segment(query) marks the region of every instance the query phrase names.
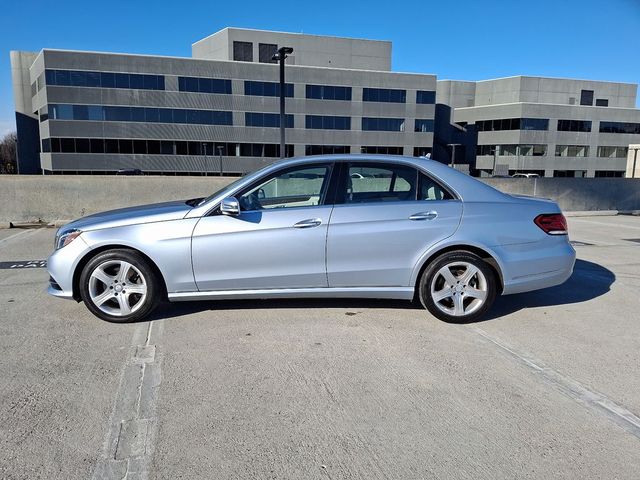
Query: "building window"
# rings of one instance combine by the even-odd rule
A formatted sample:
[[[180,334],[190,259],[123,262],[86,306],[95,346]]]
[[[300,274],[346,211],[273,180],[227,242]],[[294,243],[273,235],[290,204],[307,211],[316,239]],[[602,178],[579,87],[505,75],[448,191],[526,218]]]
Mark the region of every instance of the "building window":
[[[275,113],[246,112],[245,113],[245,125],[251,127],[267,127],[280,128],[280,115]],[[285,128],[294,128],[294,116],[288,113],[285,117]]]
[[[608,99],[596,99],[596,106],[607,107],[609,102]]]
[[[620,178],[624,177],[625,172],[623,171],[602,171],[596,170],[594,174],[595,178]]]
[[[316,155],[339,154],[350,154],[350,146],[322,145],[305,145],[305,155]]]
[[[541,144],[537,144],[533,145],[518,145],[518,155],[523,156],[545,156],[547,152],[547,145]]]
[[[436,91],[424,91],[418,90],[416,93],[416,103],[419,104],[435,104]]]
[[[274,54],[277,53],[278,46],[274,44],[267,44],[259,43],[259,63],[278,63],[278,61],[273,59]]]
[[[376,154],[397,155],[403,155],[403,147],[399,146],[362,146],[360,149],[361,153],[368,154]]]
[[[516,130],[548,130],[549,119],[531,118],[512,118],[510,119],[480,120],[476,122],[476,127],[478,132],[491,131]]]
[[[64,86],[102,88],[121,88],[132,89],[165,90],[165,77],[162,75],[156,75],[103,72],[81,71],[55,70],[47,69],[45,72],[45,81],[48,86]]]
[[[586,177],[586,171],[584,170],[554,170],[554,174],[553,175],[554,177],[569,178],[582,178]]]
[[[238,61],[253,62],[253,46],[252,42],[234,41],[233,44],[233,60]]]
[[[598,146],[597,157],[610,158],[626,158],[628,153],[628,147],[620,146]]]
[[[602,122],[601,120],[599,128],[600,133],[610,133],[633,134],[640,134],[640,123],[620,122]]]
[[[564,157],[589,157],[589,146],[581,145],[556,145],[555,156]]]
[[[278,82],[272,82],[248,81],[245,81],[245,95],[260,96],[273,96],[280,97],[280,86]],[[294,88],[292,83],[285,83],[285,97],[294,97]]]
[[[392,89],[363,88],[363,101],[368,102],[376,102],[399,103],[406,103],[406,90]]]
[[[590,132],[592,121],[574,120],[558,120],[557,126],[557,130],[560,131],[586,132]]]
[[[547,153],[547,144],[524,144],[522,145],[477,145],[476,150],[476,155],[481,156],[486,156],[493,155],[497,151],[498,156],[545,156]]]
[[[340,100],[351,101],[352,97],[352,88],[350,87],[323,85],[306,85],[306,98],[312,99],[333,100]]]
[[[232,94],[231,80],[227,79],[205,78],[191,77],[179,77],[178,79],[179,91],[190,92],[203,93]]]
[[[43,151],[55,153],[96,153],[119,154],[170,155],[212,156],[221,154],[225,156],[242,156],[279,157],[279,144],[269,144],[235,143],[201,141],[147,140],[143,139],[97,139],[75,138],[51,138],[42,140]],[[286,148],[286,157],[293,157],[293,145],[288,144]]]
[[[429,132],[433,132],[434,130],[434,120],[430,119],[415,119],[415,123],[414,130],[416,132],[422,132],[424,133]]]
[[[306,118],[306,129],[317,129],[340,130],[351,130],[351,117],[335,116],[329,116],[307,115]]]
[[[593,105],[594,95],[594,91],[592,90],[581,90],[580,103],[580,105],[584,105],[591,106]]]
[[[169,109],[150,107],[106,106],[98,105],[75,105],[49,104],[49,120],[89,120],[131,122],[149,122],[172,123],[217,125],[232,125],[232,112],[226,111]]]
[[[432,147],[414,147],[413,152],[413,156],[416,157],[423,157],[427,155],[432,153]]]
[[[405,131],[404,124],[404,119],[394,118],[376,118],[362,117],[362,131],[390,131],[401,132]]]

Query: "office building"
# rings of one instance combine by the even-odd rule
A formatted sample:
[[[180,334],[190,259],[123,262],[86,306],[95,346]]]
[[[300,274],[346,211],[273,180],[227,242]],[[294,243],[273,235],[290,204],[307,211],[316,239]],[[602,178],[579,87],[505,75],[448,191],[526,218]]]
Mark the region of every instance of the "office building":
[[[256,169],[279,158],[279,69],[272,57],[280,46],[293,47],[293,54],[286,59],[286,156],[332,153],[378,153],[421,156],[431,152],[433,157],[475,175],[534,173],[549,176],[623,176],[625,168],[628,145],[640,143],[640,111],[636,107],[637,84],[525,77],[516,77],[475,82],[437,80],[435,75],[391,72],[391,42],[227,28],[193,44],[191,58],[54,50],[45,49],[37,53],[11,52],[20,173],[109,173],[135,168],[154,174],[239,174]]]

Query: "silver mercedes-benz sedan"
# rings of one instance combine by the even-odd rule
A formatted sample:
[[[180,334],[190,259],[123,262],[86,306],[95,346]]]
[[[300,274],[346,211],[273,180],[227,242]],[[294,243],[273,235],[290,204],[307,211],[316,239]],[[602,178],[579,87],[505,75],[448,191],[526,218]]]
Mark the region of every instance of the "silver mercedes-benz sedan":
[[[432,315],[449,322],[467,322],[481,318],[491,306],[495,297],[549,287],[563,283],[572,273],[576,253],[568,241],[567,224],[557,204],[550,200],[508,195],[438,162],[417,158],[370,155],[333,155],[292,159],[279,162],[238,180],[206,198],[127,208],[84,217],[61,228],[56,235],[55,250],[46,263],[50,276],[49,294],[84,302],[90,311],[105,321],[128,322],[143,319],[164,299],[171,301],[214,299],[318,297],[355,297],[418,300]]]

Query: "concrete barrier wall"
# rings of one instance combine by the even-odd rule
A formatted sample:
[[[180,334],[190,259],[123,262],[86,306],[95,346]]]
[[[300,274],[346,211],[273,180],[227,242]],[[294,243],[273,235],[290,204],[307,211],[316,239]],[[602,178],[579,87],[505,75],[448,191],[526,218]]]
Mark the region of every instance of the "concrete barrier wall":
[[[583,211],[616,210],[623,211],[640,210],[640,179],[612,178],[487,178],[482,181],[506,193],[528,195],[551,199],[557,202],[563,211]]]
[[[227,177],[109,176],[0,176],[0,223],[49,222],[73,219],[96,212],[135,205],[207,196],[235,179]],[[640,179],[618,179],[548,178],[530,179],[490,178],[483,181],[507,193],[521,194],[554,199],[566,211],[623,210],[640,210]]]
[[[0,176],[0,222],[50,222],[73,219],[102,211],[136,205],[208,196],[237,178],[229,177],[106,176]]]

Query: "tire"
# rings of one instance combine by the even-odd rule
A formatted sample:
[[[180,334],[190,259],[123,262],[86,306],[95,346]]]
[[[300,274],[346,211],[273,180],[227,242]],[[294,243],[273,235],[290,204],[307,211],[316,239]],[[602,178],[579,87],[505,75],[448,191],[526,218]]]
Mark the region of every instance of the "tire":
[[[440,320],[451,323],[467,323],[481,319],[491,307],[497,294],[496,276],[494,270],[479,256],[470,252],[459,250],[445,253],[436,258],[423,272],[418,287],[418,295],[423,306],[433,315]]]
[[[162,299],[162,293],[161,282],[148,260],[135,251],[123,249],[115,249],[103,252],[95,256],[84,267],[79,278],[79,291],[82,299],[89,311],[99,318],[110,322],[121,323],[135,322],[143,319],[148,316]]]

